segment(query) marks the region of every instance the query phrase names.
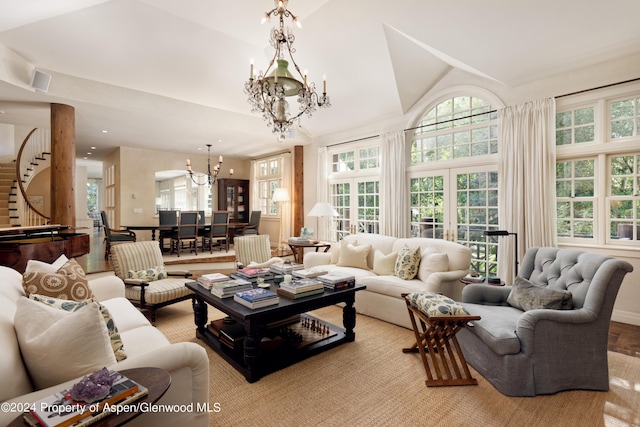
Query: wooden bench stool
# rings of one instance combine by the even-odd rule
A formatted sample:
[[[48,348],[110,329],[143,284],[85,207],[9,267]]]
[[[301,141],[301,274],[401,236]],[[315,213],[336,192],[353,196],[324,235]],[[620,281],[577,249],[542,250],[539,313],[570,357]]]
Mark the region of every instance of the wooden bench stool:
[[[468,321],[480,320],[480,316],[472,316],[459,304],[447,297],[436,293],[427,292],[423,293],[401,294],[405,300],[415,336],[416,341],[411,347],[402,349],[404,353],[412,353],[419,352],[427,375],[426,386],[477,385],[477,380],[472,377],[456,337],[457,332],[465,327]]]

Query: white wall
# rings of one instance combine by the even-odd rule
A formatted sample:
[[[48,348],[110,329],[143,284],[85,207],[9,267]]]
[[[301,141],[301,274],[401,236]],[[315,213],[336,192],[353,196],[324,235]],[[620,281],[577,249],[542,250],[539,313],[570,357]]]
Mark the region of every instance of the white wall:
[[[439,97],[458,89],[472,86],[490,91],[507,106],[522,104],[529,101],[558,96],[640,78],[640,54],[620,60],[599,64],[570,73],[514,87],[509,87],[498,82],[483,78],[460,70],[454,69],[418,101],[406,114],[402,114],[382,120],[371,121],[344,131],[316,138],[313,143],[304,149],[304,189],[305,225],[315,227],[315,218],[305,216],[316,202],[317,153],[318,147],[364,138],[390,131],[411,128],[423,112]],[[630,262],[634,267],[634,272],[625,277],[614,308],[613,320],[640,326],[640,286],[636,286],[640,279],[640,248],[624,249],[614,249],[599,247],[580,247],[579,249],[615,256]]]

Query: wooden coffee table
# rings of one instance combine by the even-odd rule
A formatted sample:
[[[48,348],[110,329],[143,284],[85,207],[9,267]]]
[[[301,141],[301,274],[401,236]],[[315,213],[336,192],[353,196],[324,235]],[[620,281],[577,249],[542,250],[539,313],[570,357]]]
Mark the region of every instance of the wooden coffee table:
[[[206,342],[210,347],[244,376],[248,382],[255,382],[265,375],[286,367],[299,361],[346,342],[351,342],[355,340],[356,313],[354,308],[355,292],[365,289],[365,285],[357,285],[353,288],[335,291],[327,290],[323,293],[295,300],[280,296],[280,304],[258,309],[250,309],[234,301],[232,297],[223,299],[212,295],[210,291],[195,282],[190,282],[185,285],[195,293],[195,298],[193,303],[196,328],[196,336]],[[275,357],[263,348],[262,340],[267,332],[265,325],[276,323],[289,317],[338,303],[345,303],[343,310],[343,329],[323,321],[319,321],[329,326],[335,334],[318,342],[299,348],[291,348],[287,347],[286,351],[279,351]],[[246,332],[241,351],[235,351],[222,344],[218,338],[207,329],[208,315],[208,304],[223,312],[236,322],[243,325]],[[271,290],[276,292],[276,285],[271,285]],[[304,315],[315,320],[312,316]]]

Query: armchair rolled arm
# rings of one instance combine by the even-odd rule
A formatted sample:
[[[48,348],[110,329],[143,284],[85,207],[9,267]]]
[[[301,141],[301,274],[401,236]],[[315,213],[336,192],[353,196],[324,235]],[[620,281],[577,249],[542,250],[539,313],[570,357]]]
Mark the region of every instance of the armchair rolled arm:
[[[424,283],[429,284],[438,285],[443,282],[448,282],[460,280],[462,278],[468,273],[468,270],[450,270],[452,271],[440,272],[434,272],[428,275],[427,279]]]
[[[112,298],[125,296],[125,286],[122,280],[114,275],[112,276],[106,276],[93,279],[88,281],[89,287],[96,298],[100,301],[104,301]]]
[[[465,286],[462,292],[462,302],[487,305],[507,305],[507,299],[511,290],[511,286],[497,286],[485,284],[476,283],[472,284],[469,284]]]

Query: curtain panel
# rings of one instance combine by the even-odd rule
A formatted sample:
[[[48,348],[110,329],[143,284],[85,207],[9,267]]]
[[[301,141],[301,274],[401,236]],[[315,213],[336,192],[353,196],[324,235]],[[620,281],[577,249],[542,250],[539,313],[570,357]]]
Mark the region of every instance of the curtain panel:
[[[381,164],[380,187],[380,234],[403,238],[409,237],[409,217],[408,194],[406,171],[406,152],[404,131],[395,131],[381,135]]]
[[[500,139],[499,160],[499,228],[518,235],[518,248],[515,247],[515,240],[512,236],[500,237],[498,255],[498,274],[507,284],[511,283],[516,274],[515,268],[516,258],[519,262],[527,248],[537,246],[557,246],[556,234],[555,147],[555,99],[549,98],[516,106],[508,107],[498,110]]]

